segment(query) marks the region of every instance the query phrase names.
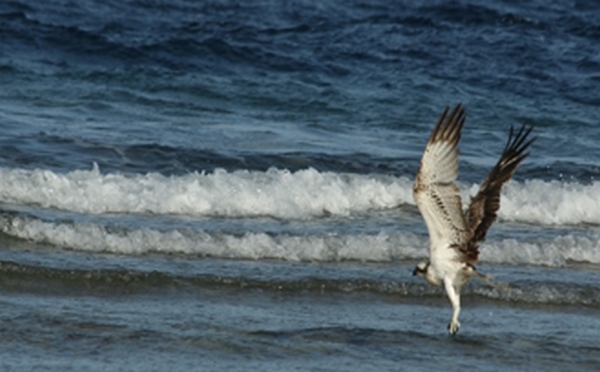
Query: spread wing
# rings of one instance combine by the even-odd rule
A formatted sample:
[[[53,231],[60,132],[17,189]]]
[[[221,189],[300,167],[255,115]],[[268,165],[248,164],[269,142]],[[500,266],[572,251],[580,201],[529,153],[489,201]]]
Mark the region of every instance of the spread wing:
[[[511,126],[508,140],[501,157],[498,162],[489,174],[481,186],[479,191],[475,197],[471,198],[470,204],[466,214],[466,220],[473,234],[471,239],[469,245],[476,247],[477,243],[483,241],[489,228],[495,220],[500,206],[500,194],[502,186],[510,180],[518,165],[530,154],[525,152],[535,139],[526,140],[532,130],[532,127],[527,128],[523,125],[516,134]]]
[[[438,255],[452,259],[457,258],[464,262],[467,258],[463,250],[470,237],[470,233],[463,214],[459,190],[454,182],[458,173],[458,150],[457,146],[460,139],[460,133],[465,120],[465,112],[459,103],[447,117],[448,106],[440,117],[430,137],[421,160],[420,168],[415,181],[413,193],[416,203],[426,223],[430,237],[430,256]]]

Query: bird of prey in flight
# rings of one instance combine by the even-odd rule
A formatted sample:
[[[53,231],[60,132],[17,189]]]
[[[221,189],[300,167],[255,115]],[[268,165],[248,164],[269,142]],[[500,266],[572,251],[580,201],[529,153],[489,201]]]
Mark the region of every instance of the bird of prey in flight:
[[[465,119],[465,110],[459,103],[448,116],[448,106],[442,113],[426,145],[413,188],[413,196],[426,224],[430,239],[430,261],[419,263],[412,274],[423,278],[430,284],[438,286],[443,285],[453,308],[453,314],[447,329],[451,335],[456,334],[460,326],[458,319],[460,311],[460,289],[470,278],[475,276],[489,283],[487,278],[477,272],[474,266],[478,259],[479,252],[478,246],[484,239],[489,228],[495,220],[500,206],[500,195],[502,186],[510,180],[517,167],[528,155],[526,151],[535,139],[527,139],[533,128],[522,126],[517,132],[511,127],[506,145],[499,160],[482,184],[477,194],[471,198],[468,208],[463,211],[459,189],[454,182],[458,173],[458,144]]]

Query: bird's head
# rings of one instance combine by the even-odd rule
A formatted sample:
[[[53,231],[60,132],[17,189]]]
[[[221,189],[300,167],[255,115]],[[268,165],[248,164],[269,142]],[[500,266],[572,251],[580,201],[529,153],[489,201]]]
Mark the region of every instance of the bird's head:
[[[430,265],[429,262],[420,262],[415,268],[413,272],[413,276],[418,276],[422,278],[426,278],[425,277]]]
[[[441,282],[436,276],[431,268],[430,262],[420,262],[413,271],[413,276],[417,276],[423,278],[429,283],[433,285],[440,285]]]

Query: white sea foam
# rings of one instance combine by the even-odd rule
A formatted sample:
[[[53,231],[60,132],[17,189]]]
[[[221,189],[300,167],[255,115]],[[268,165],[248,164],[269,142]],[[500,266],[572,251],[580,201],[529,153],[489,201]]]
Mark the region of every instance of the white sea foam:
[[[96,165],[92,171],[75,171],[64,174],[58,174],[48,170],[29,170],[0,169],[0,197],[3,201],[92,214],[115,213],[183,214],[192,215],[237,217],[270,216],[281,218],[307,218],[324,214],[347,215],[356,211],[392,208],[400,204],[412,202],[411,180],[404,178],[396,178],[383,176],[347,175],[308,169],[295,172],[273,169],[266,172],[243,171],[229,172],[218,170],[211,174],[195,173],[177,177],[167,177],[154,173],[142,175],[102,174]]]
[[[386,262],[402,257],[419,258],[424,252],[425,239],[412,233],[389,235],[385,234],[348,236],[328,235],[315,236],[311,235],[296,236],[287,234],[275,235],[261,232],[240,234],[208,233],[201,230],[181,229],[162,231],[147,228],[132,230],[108,228],[97,223],[58,223],[20,216],[2,216],[0,220],[0,231],[11,236],[42,244],[47,244],[80,251],[105,252],[124,254],[163,253],[178,253],[225,258],[250,259],[279,259],[289,261],[330,261],[353,260]]]
[[[600,181],[585,185],[573,182],[564,182],[560,181],[544,182],[540,180],[530,180],[523,183],[511,182],[504,189],[500,213],[500,217],[504,219],[551,225],[574,224],[600,224]]]
[[[309,261],[332,262],[347,260],[382,262],[423,259],[428,256],[427,237],[410,232],[346,235],[331,234],[315,235],[272,234],[260,232],[248,232],[241,234],[214,232],[209,233],[201,230],[187,228],[162,231],[148,228],[135,229],[109,228],[97,223],[49,222],[22,216],[6,215],[0,218],[0,231],[11,236],[42,244],[47,244],[80,251],[105,252],[124,254],[165,253],[177,253],[224,258],[245,259],[279,259],[287,261]],[[512,239],[486,242],[481,248],[480,262],[485,263],[562,267],[571,261],[600,264],[600,236],[580,236],[566,235],[550,239],[539,239],[525,242]]]
[[[551,240],[539,238],[533,241],[519,241],[515,239],[507,239],[500,241],[487,242],[481,246],[480,253],[480,260],[484,262],[508,264],[542,265],[546,266],[557,267],[565,266],[569,262],[583,262],[596,264],[600,264],[600,236],[576,236],[571,234],[557,237]]]
[[[155,173],[129,175],[119,174],[102,174],[96,165],[91,171],[75,171],[63,174],[45,170],[27,170],[0,168],[0,200],[17,204],[32,205],[82,213],[164,214],[202,216],[246,217],[265,216],[287,219],[308,219],[316,216],[331,215],[344,216],[354,213],[372,210],[391,209],[403,204],[414,204],[412,193],[413,178],[378,175],[343,174],[331,172],[320,172],[311,168],[294,172],[272,169],[265,172],[253,171],[241,171],[229,172],[218,170],[212,173],[193,173],[186,175],[168,177]],[[513,181],[504,188],[499,215],[501,219],[546,225],[579,224],[600,224],[600,181],[585,185],[569,182],[531,180],[521,183]],[[464,188],[464,197],[477,191],[478,185]]]

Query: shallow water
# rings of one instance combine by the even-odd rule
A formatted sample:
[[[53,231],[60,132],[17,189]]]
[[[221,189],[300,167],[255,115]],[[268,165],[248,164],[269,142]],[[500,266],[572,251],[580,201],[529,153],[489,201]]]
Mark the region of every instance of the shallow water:
[[[442,294],[420,284],[394,281],[394,276],[409,270],[407,266],[345,264],[340,265],[266,263],[203,260],[200,267],[191,268],[189,262],[166,262],[161,257],[154,266],[190,272],[189,278],[157,272],[77,272],[70,270],[59,273],[24,274],[14,269],[4,276],[2,334],[4,355],[14,355],[15,348],[28,357],[26,363],[13,356],[3,360],[3,366],[57,368],[65,370],[115,368],[138,370],[190,369],[333,370],[415,369],[424,370],[451,363],[460,368],[486,370],[534,368],[562,370],[574,367],[591,369],[598,365],[597,337],[600,325],[597,303],[572,303],[573,299],[560,298],[560,291],[541,283],[541,288],[531,289],[531,270],[496,268],[498,273],[520,278],[505,298],[489,294],[490,290],[470,285],[463,297],[463,326],[459,335],[453,338],[442,335],[450,310]],[[556,272],[547,268],[545,276],[563,275],[572,281],[583,274],[579,271]],[[245,278],[236,280],[216,275],[236,271]],[[598,273],[588,271],[586,277],[598,282]],[[521,295],[528,289],[532,297]],[[356,283],[356,277],[368,277]]]

